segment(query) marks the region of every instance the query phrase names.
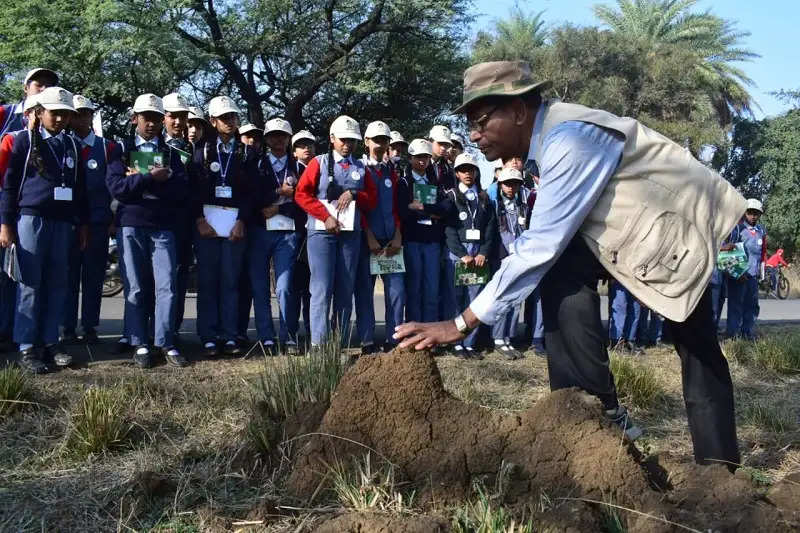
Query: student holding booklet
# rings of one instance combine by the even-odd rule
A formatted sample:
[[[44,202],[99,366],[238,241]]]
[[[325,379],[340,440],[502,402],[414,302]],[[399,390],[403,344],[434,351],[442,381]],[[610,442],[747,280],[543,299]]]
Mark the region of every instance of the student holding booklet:
[[[374,209],[377,201],[376,187],[370,172],[360,160],[356,160],[352,155],[357,141],[361,139],[360,127],[352,117],[342,115],[333,122],[330,129],[330,151],[312,159],[301,177],[296,190],[295,201],[308,215],[308,256],[311,275],[311,347],[319,346],[329,335],[329,322],[328,313],[333,299],[334,324],[348,325],[361,237],[361,213]],[[354,220],[351,230],[342,216],[349,211]]]
[[[258,154],[241,143],[237,134],[240,110],[228,96],[217,96],[209,102],[209,113],[212,129],[205,142],[195,148],[193,162],[198,175],[192,205],[196,228],[195,235],[195,248],[198,270],[197,327],[206,357],[216,357],[222,354],[232,356],[241,353],[236,337],[239,285],[246,245],[246,224],[254,218],[259,181],[264,181],[258,167]]]

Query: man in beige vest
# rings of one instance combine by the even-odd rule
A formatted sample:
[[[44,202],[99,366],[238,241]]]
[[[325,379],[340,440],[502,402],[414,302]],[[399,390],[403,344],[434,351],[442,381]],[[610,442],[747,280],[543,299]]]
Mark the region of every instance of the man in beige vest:
[[[410,323],[398,327],[395,337],[418,349],[457,341],[480,323],[491,324],[540,285],[551,390],[578,386],[601,399],[608,417],[622,427],[631,439],[642,433],[628,419],[624,407],[619,406],[609,365],[596,288],[599,277],[611,275],[646,306],[666,317],[682,365],[683,391],[697,463],[724,462],[732,468],[739,462],[731,378],[716,336],[707,286],[720,244],[745,211],[745,200],[727,182],[693,158],[686,150],[636,121],[580,106],[541,99],[540,92],[549,84],[533,81],[527,62],[494,62],[475,65],[464,73],[464,104],[455,111],[467,115],[471,139],[489,160],[519,157],[540,169],[540,187],[528,230],[515,241],[508,257],[478,297],[455,320],[428,324]]]

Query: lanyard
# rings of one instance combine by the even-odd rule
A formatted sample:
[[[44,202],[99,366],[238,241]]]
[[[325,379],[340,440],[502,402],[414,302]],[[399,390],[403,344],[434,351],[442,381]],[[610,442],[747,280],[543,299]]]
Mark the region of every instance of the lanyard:
[[[283,177],[279,179],[279,171],[275,171],[275,164],[274,166],[270,160],[270,164],[276,176],[279,185],[283,185],[285,183],[288,176],[289,164],[288,157],[285,164],[283,167]],[[293,183],[289,185],[294,185]]]
[[[49,142],[45,141],[53,156],[59,166],[62,182],[62,186],[64,186],[65,182],[64,167],[66,163],[66,155],[67,151],[65,143],[63,147],[64,152],[62,157],[59,163],[58,155]],[[50,138],[55,138],[54,136]]]
[[[475,229],[475,219],[478,211],[477,204],[474,210],[470,210],[470,202],[469,198],[467,198],[465,193],[464,195],[466,200],[465,207],[470,217],[472,229]],[[472,192],[475,196],[475,200],[476,204],[478,200],[474,192],[470,189],[466,192]]]
[[[227,185],[226,179],[229,169],[230,164],[233,158],[233,150],[228,154],[228,158],[226,163],[223,167],[221,156],[222,148],[216,152],[217,154],[218,162],[220,166],[220,177],[221,175],[223,185]]]

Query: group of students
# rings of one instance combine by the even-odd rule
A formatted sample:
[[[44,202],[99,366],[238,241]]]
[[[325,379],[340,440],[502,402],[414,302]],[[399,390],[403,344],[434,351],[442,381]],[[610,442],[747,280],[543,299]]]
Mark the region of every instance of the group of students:
[[[160,353],[171,366],[183,367],[189,363],[177,343],[191,264],[197,264],[197,330],[206,356],[238,355],[245,345],[252,306],[258,339],[267,352],[297,354],[300,316],[304,318],[311,350],[327,341],[334,330],[360,343],[363,354],[392,348],[394,326],[405,321],[427,321],[452,318],[470,303],[482,285],[456,283],[457,267],[496,267],[528,225],[535,196],[534,183],[519,161],[508,161],[489,190],[482,190],[478,162],[464,150],[464,141],[441,124],[433,127],[428,138],[408,141],[381,121],[370,122],[362,136],[358,121],[342,115],[331,124],[328,151],[316,156],[317,139],[306,130],[295,133],[282,117],[268,120],[264,129],[240,124],[241,111],[231,98],[219,95],[208,103],[208,117],[178,94],[138,96],[132,110],[133,135],[114,141],[97,136],[92,127],[96,107],[90,100],[59,87],[55,71],[34,68],[24,79],[24,101],[0,107],[0,241],[6,266],[14,262],[13,280],[3,273],[0,285],[0,334],[19,345],[20,363],[35,374],[72,364],[64,343],[77,340],[79,299],[83,342],[96,344],[109,235],[116,238],[125,298],[123,332],[115,347],[119,353],[131,352],[138,367],[149,368]],[[463,357],[480,357],[480,349],[489,344],[512,360],[522,355],[512,347],[521,309],[515,309],[489,332],[478,330],[452,349]],[[369,266],[374,259],[402,254],[405,271],[382,273],[386,308],[386,339],[376,339],[373,297],[376,278]],[[535,293],[525,305],[533,348],[544,351],[540,304]],[[274,272],[279,327],[275,332],[271,304],[271,268]],[[355,157],[357,142],[364,140],[364,156]],[[355,330],[350,329],[354,306]]]

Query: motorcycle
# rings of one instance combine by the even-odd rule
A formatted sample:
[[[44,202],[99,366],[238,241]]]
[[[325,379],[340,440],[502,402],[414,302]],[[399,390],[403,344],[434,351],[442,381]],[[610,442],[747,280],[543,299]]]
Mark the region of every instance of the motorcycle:
[[[108,247],[108,257],[102,293],[103,297],[113,297],[120,293],[123,289],[123,284],[120,269],[120,259],[116,239],[110,236]]]

